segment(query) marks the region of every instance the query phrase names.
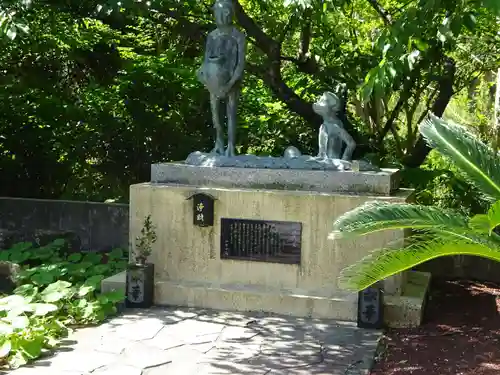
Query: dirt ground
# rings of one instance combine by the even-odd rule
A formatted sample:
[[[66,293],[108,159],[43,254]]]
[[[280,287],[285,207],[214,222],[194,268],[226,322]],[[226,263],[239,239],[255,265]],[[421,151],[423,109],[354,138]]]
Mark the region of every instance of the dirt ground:
[[[463,281],[433,281],[423,324],[420,328],[389,330],[384,339],[384,348],[371,375],[401,375],[405,374],[424,375],[500,375],[500,319],[499,315],[500,303],[500,285]]]

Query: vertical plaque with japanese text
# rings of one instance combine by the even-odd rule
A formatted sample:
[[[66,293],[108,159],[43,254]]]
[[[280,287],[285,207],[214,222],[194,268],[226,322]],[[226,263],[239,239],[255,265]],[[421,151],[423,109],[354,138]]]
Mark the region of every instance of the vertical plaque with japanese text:
[[[193,224],[202,227],[213,226],[214,218],[214,204],[215,198],[207,194],[197,193],[190,197],[193,201]]]
[[[302,224],[297,222],[270,221],[260,220],[237,219],[221,218],[221,259],[233,259],[268,262],[294,264],[300,264],[301,258],[301,246]]]
[[[382,329],[384,324],[383,313],[383,290],[376,284],[359,292],[358,297],[358,313],[357,324],[359,328],[378,329]]]

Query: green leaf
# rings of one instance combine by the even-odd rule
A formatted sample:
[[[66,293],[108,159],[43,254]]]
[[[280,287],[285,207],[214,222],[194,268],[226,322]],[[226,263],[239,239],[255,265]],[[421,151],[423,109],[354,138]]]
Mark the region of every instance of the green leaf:
[[[87,253],[84,257],[84,262],[89,262],[93,264],[101,264],[102,260],[102,255],[97,253]]]
[[[69,297],[73,292],[71,288],[72,284],[66,281],[60,280],[56,282],[49,285],[42,291],[41,295],[42,301],[50,303],[57,302],[61,300]]]
[[[55,276],[49,273],[44,272],[42,273],[37,273],[31,276],[31,281],[40,286],[44,286],[49,284],[53,282]]]
[[[25,284],[20,286],[14,290],[14,294],[17,294],[23,296],[29,301],[38,293],[38,287],[32,284]]]
[[[468,30],[472,31],[475,29],[477,21],[475,16],[471,13],[468,13],[463,16],[463,23]]]
[[[0,311],[7,311],[15,307],[25,306],[29,303],[28,302],[26,298],[22,296],[13,294],[13,295],[8,296],[0,299]]]
[[[68,294],[60,291],[54,291],[49,293],[41,295],[41,299],[45,302],[49,303],[53,303],[58,302],[64,299],[68,296]]]
[[[346,290],[359,291],[364,289],[379,281],[414,267],[428,261],[439,257],[455,255],[472,255],[482,257],[496,261],[500,261],[500,247],[494,243],[480,237],[469,236],[465,236],[461,238],[448,236],[442,236],[439,238],[431,237],[421,238],[413,244],[403,249],[396,249],[386,248],[379,250],[373,252],[358,262],[342,270],[339,279],[339,287]]]
[[[95,286],[91,285],[82,285],[78,290],[77,294],[79,297],[83,297],[94,291],[96,289]]]
[[[13,333],[14,329],[14,327],[10,324],[4,321],[0,321],[0,336],[4,336],[4,337]]]
[[[334,230],[331,235],[335,238],[341,238],[358,236],[386,230],[405,229],[411,228],[415,229],[439,231],[448,231],[455,228],[458,230],[469,230],[468,221],[467,217],[452,211],[442,209],[437,207],[408,204],[397,204],[385,202],[376,201],[369,202],[350,211],[343,215],[334,222]]]
[[[475,185],[484,196],[487,199],[495,201],[500,200],[500,166],[499,159],[495,152],[473,135],[465,128],[451,122],[447,122],[431,114],[429,119],[427,119],[420,124],[420,131],[430,146],[434,148],[439,152],[450,159],[461,171],[465,173],[469,181]]]
[[[70,282],[59,280],[47,286],[42,293],[43,294],[41,295],[50,293],[54,291],[64,291],[70,288],[72,285]]]
[[[478,214],[471,218],[469,222],[469,225],[473,230],[484,233],[490,233],[490,222],[488,216],[484,214]]]
[[[33,243],[29,242],[21,242],[14,244],[9,250],[9,251],[14,252],[24,252],[28,250],[33,248]]]
[[[81,260],[83,257],[81,253],[74,253],[69,256],[68,256],[67,260],[70,262],[75,263],[81,261]]]
[[[500,201],[497,201],[496,203],[491,206],[487,214],[489,223],[489,233],[491,234],[494,229],[499,225],[500,225]]]
[[[118,303],[123,301],[125,298],[125,292],[123,291],[112,291],[114,292],[110,292],[103,294],[102,295],[106,297],[107,301],[114,303]]]
[[[17,29],[15,25],[13,24],[11,24],[6,33],[7,37],[12,40],[14,40],[17,34]]]
[[[32,360],[38,358],[42,352],[43,346],[44,336],[40,337],[36,337],[32,339],[25,338],[20,340],[19,344],[19,348],[28,359]]]
[[[0,358],[6,358],[10,353],[12,348],[12,344],[10,340],[8,339],[6,339],[0,346]]]
[[[10,321],[14,329],[18,329],[20,330],[24,329],[28,327],[30,323],[29,318],[25,316],[17,316],[12,318],[11,317]]]
[[[100,289],[100,285],[101,281],[105,278],[104,275],[94,275],[86,280],[84,284],[86,285],[95,287],[96,289]]]
[[[426,51],[429,47],[428,43],[423,40],[419,38],[414,38],[413,41],[414,43],[420,51]]]
[[[29,252],[12,252],[9,259],[11,262],[21,264],[23,263],[30,258],[32,254]]]
[[[113,249],[108,255],[109,259],[114,260],[118,260],[124,258],[124,250],[119,248],[115,249]]]
[[[45,316],[53,312],[58,310],[58,308],[56,305],[47,303],[34,303],[36,304],[32,304],[33,310],[33,315],[36,316]]]

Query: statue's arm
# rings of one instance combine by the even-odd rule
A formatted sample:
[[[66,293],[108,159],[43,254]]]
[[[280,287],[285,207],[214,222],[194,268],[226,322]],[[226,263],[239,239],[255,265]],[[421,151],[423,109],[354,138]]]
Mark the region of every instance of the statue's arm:
[[[245,66],[246,60],[246,49],[247,47],[246,42],[246,38],[244,34],[239,31],[237,35],[238,43],[238,61],[235,69],[233,73],[232,77],[227,86],[227,90],[229,90],[233,87],[236,82],[242,78]]]
[[[245,66],[246,60],[246,48],[247,50],[246,38],[244,34],[240,32],[239,31],[238,38],[238,47],[239,45],[238,54],[238,62],[237,66],[235,70],[234,79],[237,80],[242,78]]]

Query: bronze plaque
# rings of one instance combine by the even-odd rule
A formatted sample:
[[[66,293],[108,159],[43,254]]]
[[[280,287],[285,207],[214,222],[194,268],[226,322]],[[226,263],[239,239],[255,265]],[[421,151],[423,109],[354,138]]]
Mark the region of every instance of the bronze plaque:
[[[233,219],[221,218],[221,259],[235,259],[251,261],[257,261],[292,264],[300,264],[301,260],[301,246],[302,224],[297,222],[268,221],[263,220]]]

